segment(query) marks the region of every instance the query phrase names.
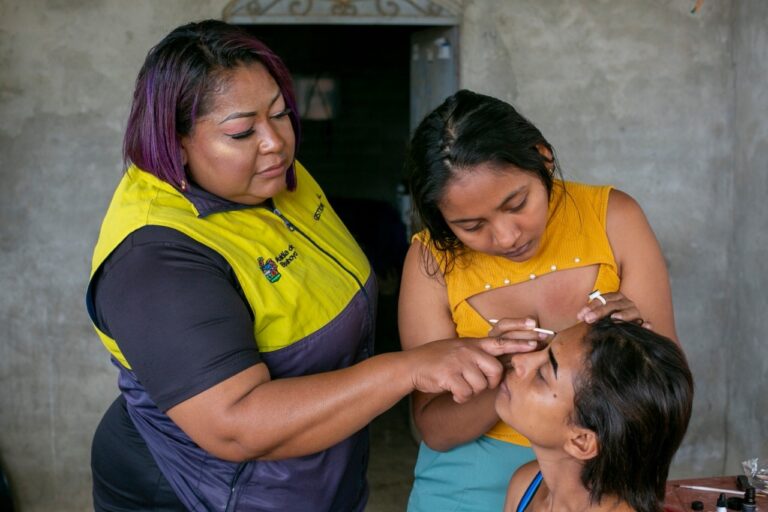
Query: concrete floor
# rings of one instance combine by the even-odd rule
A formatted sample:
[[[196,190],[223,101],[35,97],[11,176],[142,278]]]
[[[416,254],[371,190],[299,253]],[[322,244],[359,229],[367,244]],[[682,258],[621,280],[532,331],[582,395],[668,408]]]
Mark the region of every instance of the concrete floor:
[[[391,409],[374,420],[371,425],[371,451],[368,475],[370,487],[370,498],[365,512],[405,512],[407,502],[413,479],[413,471],[418,450],[418,446],[410,433],[408,418],[408,400],[404,399]]]

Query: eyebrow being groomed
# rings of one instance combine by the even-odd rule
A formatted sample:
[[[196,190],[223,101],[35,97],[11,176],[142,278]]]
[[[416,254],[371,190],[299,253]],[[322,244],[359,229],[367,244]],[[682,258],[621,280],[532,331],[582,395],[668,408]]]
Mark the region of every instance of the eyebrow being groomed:
[[[551,365],[552,365],[555,378],[557,379],[558,363],[553,354],[551,347],[549,347],[548,350],[548,354]]]

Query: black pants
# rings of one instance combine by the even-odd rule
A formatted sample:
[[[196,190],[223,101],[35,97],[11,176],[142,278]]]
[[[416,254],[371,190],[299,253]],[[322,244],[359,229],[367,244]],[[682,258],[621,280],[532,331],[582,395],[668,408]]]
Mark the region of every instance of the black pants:
[[[120,396],[112,404],[103,417],[96,431],[92,445],[91,464],[93,479],[93,492],[94,510],[98,512],[156,511],[163,512],[180,512],[186,510],[161,472],[128,414],[124,398]]]

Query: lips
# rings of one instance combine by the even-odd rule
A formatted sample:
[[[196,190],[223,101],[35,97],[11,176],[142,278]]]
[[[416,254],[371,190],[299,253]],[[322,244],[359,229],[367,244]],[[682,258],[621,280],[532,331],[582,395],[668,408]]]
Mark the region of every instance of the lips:
[[[503,255],[508,258],[515,258],[520,256],[527,252],[533,242],[530,241],[516,249],[505,253]]]
[[[257,171],[257,175],[264,177],[282,174],[283,170],[284,170],[285,166],[284,162],[280,162],[276,164],[261,170]]]

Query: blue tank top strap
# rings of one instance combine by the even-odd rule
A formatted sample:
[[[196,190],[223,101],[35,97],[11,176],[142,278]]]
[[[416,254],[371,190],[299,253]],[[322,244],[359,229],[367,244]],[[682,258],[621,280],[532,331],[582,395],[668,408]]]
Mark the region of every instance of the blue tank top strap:
[[[529,485],[519,503],[517,507],[516,512],[524,512],[527,508],[530,502],[535,495],[539,488],[542,480],[542,475],[540,470]]]

